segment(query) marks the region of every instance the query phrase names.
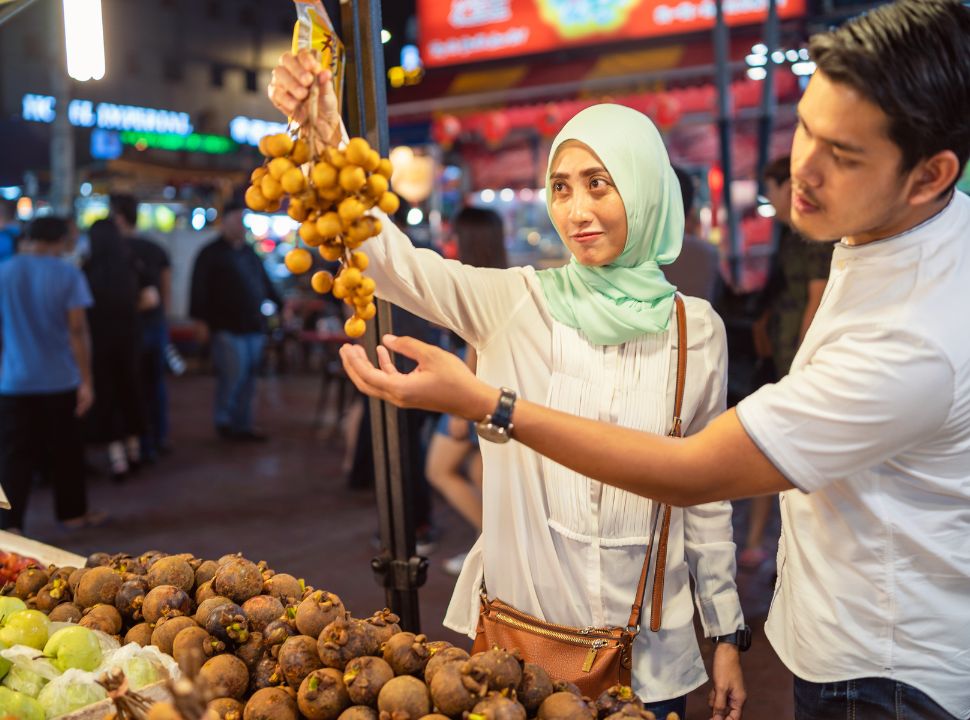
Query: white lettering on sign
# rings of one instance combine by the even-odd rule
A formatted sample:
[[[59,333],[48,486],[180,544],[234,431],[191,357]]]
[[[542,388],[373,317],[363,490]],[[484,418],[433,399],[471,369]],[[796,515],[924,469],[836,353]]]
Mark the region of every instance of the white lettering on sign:
[[[716,16],[716,6],[714,0],[683,0],[677,3],[658,5],[654,11],[654,21],[661,26],[684,22],[692,22],[700,19],[707,20],[713,20]],[[768,0],[725,0],[723,8],[726,17],[743,13],[766,12],[768,5]],[[778,11],[783,10],[788,4],[788,0],[777,0]]]
[[[466,56],[473,53],[499,50],[518,47],[527,44],[529,36],[529,28],[525,27],[510,28],[503,32],[483,32],[451,38],[444,40],[430,40],[428,47],[429,55],[436,60],[445,60],[450,58]]]
[[[24,94],[22,101],[22,116],[24,120],[35,122],[52,123],[56,115],[55,106],[55,98],[48,96],[44,96],[32,94]]]
[[[452,27],[461,28],[472,27],[507,21],[512,17],[510,0],[453,0],[449,12],[449,22]]]
[[[85,100],[73,100],[69,103],[68,110],[69,121],[72,125],[80,127],[91,127],[95,125],[96,119],[93,102]]]
[[[241,116],[237,116],[229,123],[230,137],[237,143],[257,146],[261,138],[266,135],[286,132],[287,128],[285,123],[272,122]]]

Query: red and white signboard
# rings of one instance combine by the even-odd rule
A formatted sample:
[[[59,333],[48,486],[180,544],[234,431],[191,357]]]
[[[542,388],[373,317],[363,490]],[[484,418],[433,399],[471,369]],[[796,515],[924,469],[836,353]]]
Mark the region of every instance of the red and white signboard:
[[[432,67],[544,52],[559,48],[676,34],[708,29],[715,25],[715,0],[417,0],[421,54],[425,67]],[[730,26],[763,22],[767,12],[768,0],[724,0],[724,13]],[[783,18],[797,17],[805,13],[806,0],[777,0],[779,16]]]

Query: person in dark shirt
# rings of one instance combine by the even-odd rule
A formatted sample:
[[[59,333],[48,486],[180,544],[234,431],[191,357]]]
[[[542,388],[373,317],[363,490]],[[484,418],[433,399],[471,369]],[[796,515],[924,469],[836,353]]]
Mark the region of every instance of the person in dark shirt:
[[[112,194],[110,198],[111,218],[124,238],[133,264],[143,283],[139,306],[139,364],[141,391],[145,407],[146,430],[141,439],[141,459],[152,463],[158,455],[169,450],[168,398],[165,377],[165,350],[168,343],[168,330],[166,318],[170,306],[171,284],[171,264],[168,253],[158,244],[137,234],[137,200],[130,194]]]
[[[266,440],[264,436],[254,431],[252,423],[252,405],[255,388],[255,379],[265,340],[265,317],[262,304],[268,299],[279,306],[280,300],[265,271],[261,261],[246,239],[246,231],[242,221],[244,206],[239,199],[234,198],[223,208],[222,235],[202,249],[195,262],[191,287],[190,315],[199,322],[200,337],[210,339],[217,380],[215,410],[215,429],[221,438],[248,441]]]
[[[668,280],[677,287],[678,291],[685,295],[702,298],[713,304],[717,301],[721,289],[720,260],[717,246],[699,237],[698,233],[699,225],[694,208],[695,190],[691,176],[683,169],[677,166],[672,166],[680,185],[685,215],[685,232],[681,253],[675,261],[664,268],[664,273]]]

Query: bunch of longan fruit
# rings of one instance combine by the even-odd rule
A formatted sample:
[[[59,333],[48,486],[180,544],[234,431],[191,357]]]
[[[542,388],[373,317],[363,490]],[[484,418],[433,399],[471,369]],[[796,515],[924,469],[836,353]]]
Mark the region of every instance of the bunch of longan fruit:
[[[318,251],[325,260],[341,262],[335,279],[328,271],[317,271],[311,278],[311,286],[320,295],[329,292],[355,309],[345,324],[344,329],[348,337],[357,338],[364,334],[367,321],[376,315],[374,280],[362,275],[369,262],[367,255],[358,249],[368,238],[378,235],[382,229],[382,222],[367,213],[375,206],[389,215],[397,211],[400,199],[388,189],[392,171],[391,162],[371,147],[365,138],[351,138],[344,148],[328,147],[320,157],[315,157],[309,142],[303,138],[293,138],[286,132],[261,138],[259,149],[266,158],[264,165],[253,171],[245,199],[249,208],[258,212],[274,212],[280,209],[284,197],[289,196],[287,214],[299,223],[297,246],[285,255],[285,266],[294,274],[305,274],[312,266],[312,256],[307,249],[299,246],[299,240]]]

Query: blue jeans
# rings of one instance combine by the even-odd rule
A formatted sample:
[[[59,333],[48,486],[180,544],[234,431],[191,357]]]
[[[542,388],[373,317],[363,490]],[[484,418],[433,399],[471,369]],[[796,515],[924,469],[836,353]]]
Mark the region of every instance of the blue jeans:
[[[670,712],[677,713],[678,717],[682,719],[686,718],[686,695],[680,697],[654,703],[644,703],[644,709],[653,712],[658,720],[665,720]]]
[[[235,334],[223,331],[213,333],[212,342],[213,361],[217,377],[215,408],[215,423],[217,428],[223,428],[235,432],[252,431],[252,405],[255,389],[255,382],[265,340],[262,333]]]
[[[957,720],[924,693],[911,686],[892,679],[872,677],[829,683],[813,683],[794,677],[794,692],[795,720]]]

